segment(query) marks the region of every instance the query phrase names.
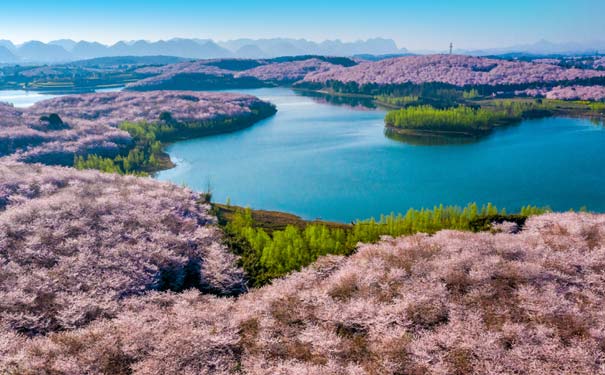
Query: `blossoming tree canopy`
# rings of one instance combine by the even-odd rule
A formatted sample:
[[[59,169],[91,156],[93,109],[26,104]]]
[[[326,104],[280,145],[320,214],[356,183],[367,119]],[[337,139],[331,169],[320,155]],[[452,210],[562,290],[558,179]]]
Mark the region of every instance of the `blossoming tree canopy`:
[[[367,62],[351,67],[338,67],[329,71],[309,73],[302,82],[311,82],[324,83],[328,81],[353,82],[360,84],[372,83],[379,84],[390,84],[440,82],[457,86],[476,85],[504,85],[523,84],[537,82],[552,82],[605,77],[605,71],[573,68],[569,69],[548,63],[541,63],[514,61],[457,55],[429,55],[425,56],[408,56],[383,60],[376,62]]]
[[[253,108],[268,104],[252,96],[226,93],[213,93],[169,91],[140,92],[117,92],[64,96],[40,102],[27,109],[18,109],[0,102],[0,156],[16,153],[14,159],[32,162],[69,165],[73,160],[75,155],[95,154],[112,157],[133,142],[129,133],[116,128],[123,122],[159,122],[162,114],[169,113],[171,118],[177,121],[190,123],[227,118],[236,120],[253,117]],[[42,119],[53,118],[53,114],[61,120],[62,127],[49,128],[49,122]]]
[[[251,86],[263,86],[269,82],[274,83],[286,84],[302,79],[311,72],[325,72],[343,66],[355,65],[356,61],[346,58],[333,58],[321,56],[296,58],[297,57],[268,60],[239,60],[235,59],[215,60],[203,60],[169,65],[157,68],[142,68],[137,72],[156,75],[127,85],[127,89],[138,90],[151,90],[161,88],[171,88],[175,85],[180,85],[186,88],[200,84],[218,85]]]
[[[178,290],[196,288],[220,294],[238,293],[243,287],[242,271],[236,266],[236,258],[221,244],[221,236],[215,225],[215,217],[209,213],[209,206],[199,204],[200,196],[186,189],[144,178],[124,177],[118,175],[56,167],[4,162],[0,166],[0,305],[0,326],[31,336],[80,327],[96,319],[115,316],[121,309],[121,299],[151,290]]]
[[[603,296],[602,267],[605,256],[605,215],[564,213],[531,217],[521,232],[513,225],[499,225],[497,234],[441,231],[433,236],[420,234],[396,239],[386,238],[378,244],[360,246],[351,257],[332,256],[322,258],[311,266],[237,299],[208,297],[192,290],[180,294],[155,292],[126,299],[112,319],[98,320],[80,328],[30,339],[9,330],[0,334],[0,370],[9,369],[17,373],[70,372],[75,373],[101,373],[121,369],[148,374],[177,373],[228,373],[234,369],[249,374],[279,374],[319,373],[323,374],[474,373],[505,374],[600,373],[604,323],[602,316]],[[11,283],[11,298],[26,298],[25,293],[42,292],[35,280],[47,274],[40,266],[41,273],[10,275],[21,283]],[[13,315],[11,322],[29,322],[24,315]],[[86,299],[77,298],[77,306],[87,306]],[[66,277],[63,282],[69,286],[75,279]],[[37,286],[26,292],[20,285]],[[112,286],[119,279],[110,278]]]

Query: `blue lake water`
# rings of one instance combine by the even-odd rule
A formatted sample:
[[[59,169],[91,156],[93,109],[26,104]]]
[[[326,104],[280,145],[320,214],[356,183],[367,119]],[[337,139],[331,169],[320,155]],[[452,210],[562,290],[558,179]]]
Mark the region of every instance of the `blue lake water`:
[[[384,135],[384,110],[328,104],[318,99],[299,95],[289,89],[273,88],[253,90],[236,90],[258,96],[277,105],[279,111],[275,116],[237,133],[221,135],[175,143],[167,149],[177,167],[157,174],[156,178],[186,185],[203,192],[210,182],[215,202],[225,202],[228,196],[233,204],[290,212],[310,219],[321,218],[328,220],[347,221],[396,212],[404,212],[409,208],[431,207],[441,203],[448,205],[465,205],[470,202],[484,203],[491,202],[512,212],[526,204],[551,207],[557,211],[585,206],[594,211],[605,212],[605,127],[584,119],[552,118],[525,121],[519,125],[498,129],[487,137],[473,143],[441,146],[419,146],[393,140]],[[39,101],[61,95],[15,90],[0,90],[0,101],[12,103],[18,107],[27,107]]]
[[[53,98],[59,95],[51,94],[47,94],[34,91],[14,90],[0,90],[0,102],[5,102],[13,104],[16,107],[25,108],[23,107],[28,107],[40,101]]]
[[[0,102],[5,102],[13,104],[15,107],[24,108],[31,106],[36,103],[43,100],[49,99],[63,95],[65,93],[47,93],[35,91],[17,90],[0,90]],[[118,91],[122,90],[121,86],[120,88],[99,89],[95,92],[109,92]]]
[[[238,90],[275,103],[279,112],[274,116],[240,132],[180,142],[170,145],[167,150],[177,167],[157,174],[156,178],[186,185],[196,190],[205,191],[210,183],[215,201],[224,202],[229,198],[233,204],[289,212],[308,218],[345,221],[437,205],[465,205],[470,202],[484,203],[491,202],[512,212],[527,204],[551,207],[559,211],[585,206],[594,211],[605,212],[605,128],[582,119],[554,118],[525,121],[519,125],[498,129],[490,135],[474,143],[439,146],[419,146],[389,139],[384,134],[384,110],[367,110],[324,103],[312,98],[299,95],[288,89]]]

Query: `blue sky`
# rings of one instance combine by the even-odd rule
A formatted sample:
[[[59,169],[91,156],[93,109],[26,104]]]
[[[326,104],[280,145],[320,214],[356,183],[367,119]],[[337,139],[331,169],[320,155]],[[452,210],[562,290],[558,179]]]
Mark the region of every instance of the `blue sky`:
[[[401,47],[413,49],[445,49],[451,40],[460,48],[499,47],[533,42],[543,39],[556,42],[605,40],[605,0],[507,0],[503,1],[473,0],[403,0],[393,1],[369,0],[363,1],[319,0],[241,1],[227,0],[209,1],[107,0],[103,1],[83,0],[4,0],[0,6],[0,38],[21,42],[34,39],[45,41],[61,38],[92,40],[109,43],[121,40],[145,39],[149,40],[168,39],[174,37],[192,37],[222,40],[244,37],[257,38],[286,37],[304,38],[318,41],[328,39],[354,40],[375,37],[393,38]]]

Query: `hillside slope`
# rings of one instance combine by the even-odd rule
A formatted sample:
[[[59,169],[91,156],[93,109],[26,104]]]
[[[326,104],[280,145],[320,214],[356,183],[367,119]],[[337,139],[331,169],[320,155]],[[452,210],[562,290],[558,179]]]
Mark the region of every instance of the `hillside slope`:
[[[174,91],[155,91],[142,93],[130,92],[113,92],[64,96],[40,102],[29,108],[21,109],[0,102],[0,157],[13,154],[12,158],[19,161],[51,164],[72,165],[75,155],[83,155],[94,154],[112,157],[124,151],[132,142],[132,137],[125,131],[118,129],[118,125],[125,121],[159,123],[161,113],[169,113],[173,120],[184,123],[194,123],[212,120],[228,119],[232,121],[253,122],[259,121],[253,113],[255,108],[272,106],[252,96],[226,93],[209,93]],[[48,116],[52,114],[56,114],[60,117],[54,123],[48,122]]]
[[[121,309],[121,301],[129,296],[141,294],[149,290],[179,290],[192,287],[221,294],[239,293],[244,289],[242,271],[236,266],[235,259],[221,243],[222,237],[206,204],[198,204],[199,195],[183,188],[145,178],[124,177],[97,172],[5,162],[0,165],[0,327],[29,336],[81,327],[96,319],[114,317]]]
[[[252,88],[279,85],[286,85],[302,79],[308,74],[314,72],[326,72],[338,67],[356,65],[356,61],[348,58],[319,56],[300,56],[296,57],[285,57],[273,59],[240,59],[202,60],[175,64],[158,67],[141,68],[138,73],[158,75],[128,84],[127,90],[144,91],[162,89],[172,89],[201,90],[223,88]]]
[[[96,321],[84,328],[31,339],[6,330],[0,343],[0,370],[18,373],[224,374],[231,373],[262,374],[498,374],[522,373],[543,374],[592,374],[605,372],[605,318],[602,307],[605,302],[605,215],[565,213],[531,217],[520,233],[511,226],[501,226],[501,234],[442,231],[433,236],[418,235],[396,239],[386,238],[376,245],[361,245],[356,254],[349,257],[325,257],[309,268],[235,299],[204,296],[193,290],[181,294],[154,292],[128,298],[115,318]]]
[[[587,69],[565,68],[550,64],[515,61],[456,55],[427,55],[425,56],[409,56],[364,63],[351,67],[339,67],[335,69],[310,73],[304,78],[303,82],[324,84],[329,81],[337,81],[345,83],[354,82],[361,84],[372,84],[385,85],[409,83],[420,84],[424,83],[437,82],[458,86],[495,85],[512,85],[533,83],[567,81],[605,77],[605,72]]]

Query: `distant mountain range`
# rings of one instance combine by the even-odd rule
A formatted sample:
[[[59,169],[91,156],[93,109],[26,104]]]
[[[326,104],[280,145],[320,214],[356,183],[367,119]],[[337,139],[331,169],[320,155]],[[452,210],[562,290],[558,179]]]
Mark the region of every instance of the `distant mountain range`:
[[[169,56],[194,59],[227,58],[270,58],[282,56],[317,55],[338,56],[358,56],[369,59],[377,57],[398,56],[410,54],[407,49],[398,47],[392,39],[376,38],[352,42],[345,42],[338,40],[329,40],[321,42],[315,42],[302,39],[277,38],[269,39],[240,39],[218,42],[208,39],[193,39],[175,38],[152,42],[143,40],[131,41],[121,41],[113,45],[105,45],[97,42],[81,41],[77,42],[70,39],[55,40],[48,43],[32,41],[17,45],[7,40],[0,40],[0,63],[56,63],[104,57],[127,56]],[[520,55],[553,55],[594,54],[596,50],[601,53],[605,52],[605,41],[588,43],[554,43],[544,40],[534,43],[508,47],[476,50],[454,49],[454,53],[459,54],[481,56],[497,55],[514,57]],[[427,51],[413,51],[418,54],[446,53],[450,51],[425,50]]]
[[[532,44],[524,44],[501,48],[496,48],[472,50],[454,49],[454,53],[461,54],[478,56],[503,55],[555,55],[582,55],[600,53],[605,53],[605,41],[596,41],[589,43],[579,43],[575,42],[559,43],[555,43],[545,40],[541,40]]]
[[[301,39],[241,39],[222,42],[216,42],[206,39],[190,39],[176,38],[172,40],[151,42],[142,40],[134,41],[122,41],[110,46],[95,42],[81,41],[77,42],[69,39],[58,40],[47,43],[36,41],[27,42],[21,45],[15,45],[9,40],[0,40],[0,63],[54,63],[103,57],[122,56],[170,56],[197,59],[236,57],[243,58],[266,58],[282,56],[313,55],[349,56],[361,54],[380,55],[407,53],[407,50],[398,48],[393,40],[378,38],[354,42],[344,42],[336,40],[318,43]]]

